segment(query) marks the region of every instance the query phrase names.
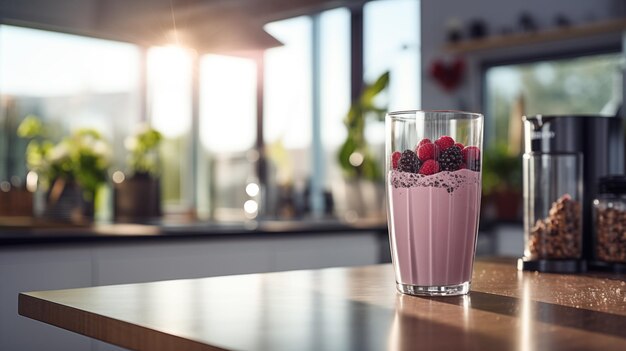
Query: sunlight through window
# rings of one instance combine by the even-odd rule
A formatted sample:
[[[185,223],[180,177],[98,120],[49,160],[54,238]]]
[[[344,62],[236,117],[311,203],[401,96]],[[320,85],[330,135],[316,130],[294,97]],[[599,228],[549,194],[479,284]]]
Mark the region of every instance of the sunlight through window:
[[[148,83],[151,109],[150,114],[152,125],[167,137],[171,138],[178,137],[186,133],[190,129],[191,101],[191,70],[192,58],[190,53],[179,47],[173,46],[169,47],[159,47],[151,48],[148,53]]]
[[[200,118],[200,139],[202,146],[212,152],[239,152],[248,150],[254,146],[256,131],[256,66],[253,60],[248,59],[216,55],[205,55],[201,61]]]

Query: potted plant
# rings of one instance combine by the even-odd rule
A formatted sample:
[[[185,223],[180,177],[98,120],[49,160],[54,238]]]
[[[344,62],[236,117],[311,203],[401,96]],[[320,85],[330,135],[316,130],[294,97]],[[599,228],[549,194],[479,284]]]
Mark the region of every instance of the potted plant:
[[[344,121],[347,131],[346,139],[340,148],[337,155],[340,166],[346,179],[346,197],[349,202],[348,206],[351,211],[358,216],[365,216],[372,212],[382,212],[383,203],[378,201],[382,197],[378,194],[383,175],[380,165],[365,138],[365,127],[368,118],[383,122],[386,112],[386,108],[376,106],[375,99],[389,84],[389,72],[385,72],[372,84],[366,85],[359,99],[353,102]]]
[[[49,139],[44,126],[38,118],[32,115],[26,117],[18,128],[18,135],[23,138],[30,139],[26,151],[26,160],[28,168],[38,174],[38,183],[45,192],[45,204],[43,215],[50,219],[77,222],[83,222],[93,219],[95,201],[99,188],[106,183],[108,178],[107,170],[110,164],[111,150],[109,145],[98,131],[91,129],[78,129],[69,136],[64,138],[56,144]]]
[[[522,198],[522,163],[519,154],[511,153],[507,144],[502,143],[498,143],[485,150],[483,164],[483,194],[485,198],[485,206],[490,207],[486,213],[493,212],[493,217],[498,220],[507,220],[512,221],[520,219]]]
[[[132,221],[153,219],[161,216],[160,168],[158,153],[158,148],[162,140],[162,134],[149,126],[141,126],[135,134],[127,138],[125,146],[129,153],[127,161],[128,171],[128,176],[118,173],[114,175],[114,196],[115,200],[114,211],[116,221]]]

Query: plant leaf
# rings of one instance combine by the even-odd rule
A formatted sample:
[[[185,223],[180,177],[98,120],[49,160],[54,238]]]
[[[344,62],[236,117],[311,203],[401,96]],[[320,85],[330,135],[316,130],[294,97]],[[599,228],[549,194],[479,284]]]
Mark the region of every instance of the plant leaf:
[[[388,70],[380,76],[373,84],[366,86],[363,92],[360,100],[362,105],[369,106],[373,106],[374,98],[387,87],[389,83],[390,74]]]

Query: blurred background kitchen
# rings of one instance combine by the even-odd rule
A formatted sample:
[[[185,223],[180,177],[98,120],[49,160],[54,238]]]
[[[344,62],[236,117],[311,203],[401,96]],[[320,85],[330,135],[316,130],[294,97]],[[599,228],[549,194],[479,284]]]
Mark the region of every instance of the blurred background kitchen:
[[[45,349],[107,349],[106,345],[17,318],[17,291],[36,290],[291,269],[380,263],[389,261],[384,196],[384,111],[407,109],[456,109],[482,112],[486,115],[482,214],[477,254],[521,256],[523,249],[522,214],[522,114],[589,114],[622,117],[626,39],[626,2],[619,0],[494,1],[342,0],[138,0],[1,0],[0,5],[0,272],[0,348],[10,350],[41,346],[27,336],[36,331],[59,341]]]

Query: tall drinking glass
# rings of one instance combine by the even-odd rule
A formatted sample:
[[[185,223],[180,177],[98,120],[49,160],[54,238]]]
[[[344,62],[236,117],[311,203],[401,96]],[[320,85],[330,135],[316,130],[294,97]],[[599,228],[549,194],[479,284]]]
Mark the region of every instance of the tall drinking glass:
[[[482,145],[483,137],[483,118],[482,114],[457,111],[401,111],[388,113],[386,117],[386,185],[389,233],[392,258],[398,290],[404,294],[435,296],[461,295],[469,292],[478,228],[481,194]]]

